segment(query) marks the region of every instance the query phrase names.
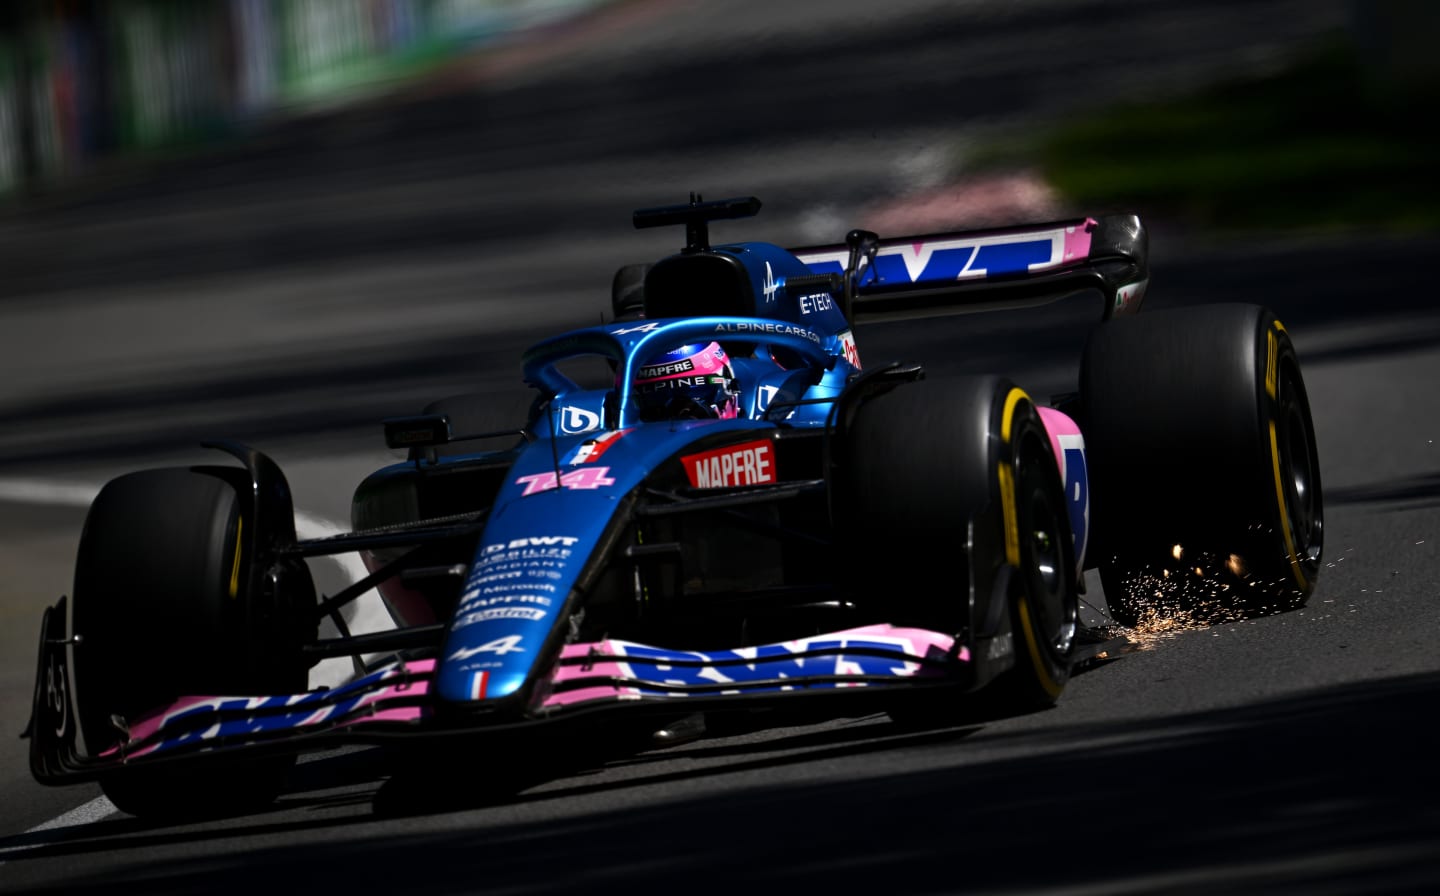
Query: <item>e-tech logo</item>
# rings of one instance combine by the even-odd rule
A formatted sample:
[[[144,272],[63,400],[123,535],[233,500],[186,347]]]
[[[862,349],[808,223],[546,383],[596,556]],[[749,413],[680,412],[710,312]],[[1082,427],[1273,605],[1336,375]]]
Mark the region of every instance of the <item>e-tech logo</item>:
[[[823,292],[800,296],[799,301],[800,310],[803,315],[830,310],[835,307],[833,298],[829,292]]]

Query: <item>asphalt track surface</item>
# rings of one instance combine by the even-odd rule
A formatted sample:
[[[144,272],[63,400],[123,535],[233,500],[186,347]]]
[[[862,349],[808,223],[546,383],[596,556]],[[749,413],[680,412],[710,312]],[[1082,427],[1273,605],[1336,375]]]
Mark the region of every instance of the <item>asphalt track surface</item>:
[[[233,435],[269,452],[285,466],[310,525],[344,520],[354,481],[390,459],[373,421],[456,391],[493,390],[499,418],[517,401],[513,358],[528,339],[599,316],[614,266],[671,250],[674,235],[630,232],[627,211],[704,190],[708,196],[760,194],[767,207],[749,227],[716,232],[794,244],[836,239],[891,196],[937,187],[937,148],[978,130],[1029,125],[1092,101],[1176,89],[1274,58],[1343,20],[1343,3],[1031,4],[827,3],[825,13],[772,3],[681,4],[635,0],[618,16],[466,72],[410,101],[288,125],[249,150],[121,172],[118,180],[0,219],[5,284],[0,315],[0,732],[19,733],[27,718],[40,609],[67,590],[85,502],[104,479],[133,468],[202,459],[198,438]],[[915,734],[873,716],[690,743],[545,783],[504,805],[415,814],[388,814],[384,773],[364,751],[309,760],[273,811],[198,825],[152,825],[109,812],[94,787],[44,789],[28,778],[23,741],[0,738],[0,891],[194,893],[319,886],[364,892],[513,893],[650,888],[923,892],[1423,892],[1439,885],[1435,702],[1440,695],[1436,571],[1440,537],[1440,316],[1430,300],[1438,238],[1202,241],[1157,221],[1149,309],[1219,300],[1269,304],[1293,334],[1314,406],[1326,501],[1326,568],[1306,609],[1244,621],[1134,636],[1138,649],[1076,677],[1054,711]],[[906,356],[941,371],[1002,370],[1039,395],[1066,389],[1091,307],[1081,297],[1041,311],[872,327],[858,337],[866,363]],[[505,767],[506,757],[477,755],[455,775]]]

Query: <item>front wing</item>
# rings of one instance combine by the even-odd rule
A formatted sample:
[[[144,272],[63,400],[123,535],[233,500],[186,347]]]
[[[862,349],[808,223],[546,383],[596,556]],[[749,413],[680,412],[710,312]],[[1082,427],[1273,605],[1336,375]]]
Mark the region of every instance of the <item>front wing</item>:
[[[439,700],[434,688],[435,658],[399,660],[336,688],[273,696],[192,696],[129,722],[123,743],[96,756],[85,756],[78,746],[69,679],[63,600],[45,613],[33,714],[29,728],[31,768],[36,779],[47,784],[66,784],[123,769],[197,756],[237,752],[300,752],[351,743],[373,743],[541,726],[579,716],[599,716],[644,708],[685,712],[818,697],[875,696],[878,689],[925,686],[967,687],[973,670],[969,651],[948,635],[920,629],[875,625],[760,646],[714,651],[683,651],[611,639],[563,646],[547,678],[535,688],[523,713],[508,716],[488,709],[459,711]]]

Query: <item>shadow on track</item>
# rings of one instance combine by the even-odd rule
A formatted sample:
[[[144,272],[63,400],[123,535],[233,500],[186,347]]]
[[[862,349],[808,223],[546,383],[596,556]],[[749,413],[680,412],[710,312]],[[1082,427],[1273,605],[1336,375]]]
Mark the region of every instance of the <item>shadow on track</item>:
[[[658,876],[687,892],[728,892],[738,888],[853,892],[1016,891],[1060,886],[1089,892],[1234,890],[1296,893],[1424,891],[1440,884],[1440,859],[1433,849],[1440,827],[1430,796],[1440,784],[1440,733],[1417,722],[1415,709],[1440,700],[1440,674],[1431,673],[1307,693],[1251,707],[1146,722],[1022,733],[976,742],[971,757],[998,747],[1040,751],[1035,756],[966,762],[971,747],[944,739],[906,744],[898,752],[924,762],[940,750],[954,762],[931,771],[847,776],[821,784],[787,784],[716,795],[692,795],[638,805],[626,798],[556,820],[508,824],[485,809],[453,819],[464,828],[382,837],[356,829],[343,841],[257,849],[232,856],[159,861],[142,853],[148,838],[133,839],[135,863],[129,870],[66,882],[66,893],[248,893],[278,881],[325,880],[329,886],[368,892],[421,886],[429,893],[618,891],[655,883]],[[181,832],[151,836],[184,841]]]

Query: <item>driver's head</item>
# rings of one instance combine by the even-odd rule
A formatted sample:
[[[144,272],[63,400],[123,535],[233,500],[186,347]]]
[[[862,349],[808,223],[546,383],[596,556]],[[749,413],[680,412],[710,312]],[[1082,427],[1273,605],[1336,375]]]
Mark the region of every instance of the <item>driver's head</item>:
[[[645,420],[686,418],[701,419],[708,418],[733,419],[738,414],[738,396],[728,355],[717,342],[706,345],[695,344],[685,345],[648,360],[639,368],[635,382],[635,392],[640,405],[641,418]]]

